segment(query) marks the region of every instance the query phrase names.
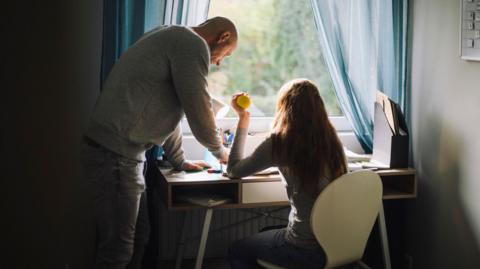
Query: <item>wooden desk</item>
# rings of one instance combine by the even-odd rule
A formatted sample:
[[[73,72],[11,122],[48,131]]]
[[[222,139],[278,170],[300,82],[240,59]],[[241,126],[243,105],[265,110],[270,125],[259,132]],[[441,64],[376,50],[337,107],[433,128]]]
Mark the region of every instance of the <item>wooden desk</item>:
[[[185,210],[206,207],[186,202],[178,197],[190,194],[201,194],[210,193],[214,195],[220,195],[230,199],[231,201],[225,204],[215,206],[215,208],[247,208],[269,206],[285,206],[289,204],[284,184],[282,183],[280,175],[258,176],[247,177],[240,179],[230,179],[219,174],[210,174],[205,171],[192,173],[169,171],[162,171],[166,180],[161,183],[161,188],[165,204],[169,210]]]
[[[217,206],[214,208],[241,208],[284,205],[289,205],[285,187],[282,182],[281,175],[257,176],[252,176],[239,179],[230,179],[219,174],[210,174],[205,171],[193,173],[177,172],[169,170],[162,170],[162,174],[166,177],[160,184],[165,204],[169,210],[185,210],[199,208],[203,207],[182,201],[176,197],[186,194],[202,192],[204,193],[221,194],[231,199],[229,203]],[[376,171],[381,177],[383,185],[383,199],[404,199],[415,198],[417,194],[417,185],[415,173],[415,169],[408,168],[406,169],[396,169],[378,170]]]
[[[207,238],[213,209],[228,208],[253,208],[271,206],[288,206],[289,202],[284,184],[280,175],[258,176],[252,176],[239,179],[230,179],[219,174],[210,174],[205,171],[192,173],[178,172],[167,170],[160,170],[166,179],[160,182],[162,195],[165,204],[169,210],[188,210],[204,208],[206,211],[195,268],[201,268]],[[383,185],[383,199],[408,199],[415,198],[417,194],[417,187],[416,170],[411,168],[404,169],[390,169],[374,171],[380,175]],[[190,203],[185,201],[185,195],[206,195],[204,194],[219,195],[229,201],[219,205],[208,207]],[[378,218],[385,268],[391,269],[388,245],[388,239],[383,207],[382,205]],[[176,268],[180,268],[182,250],[178,250]],[[182,232],[180,246],[182,248],[185,238],[184,232]]]

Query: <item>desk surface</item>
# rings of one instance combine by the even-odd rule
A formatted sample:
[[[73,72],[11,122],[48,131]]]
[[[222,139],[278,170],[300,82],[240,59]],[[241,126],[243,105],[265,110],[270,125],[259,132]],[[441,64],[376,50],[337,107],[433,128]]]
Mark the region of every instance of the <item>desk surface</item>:
[[[169,209],[179,210],[186,209],[199,208],[202,206],[194,205],[189,205],[184,202],[180,202],[177,198],[192,193],[211,193],[217,195],[223,195],[229,198],[231,202],[215,207],[222,208],[255,207],[268,206],[285,205],[289,204],[286,194],[285,187],[280,174],[274,175],[251,176],[240,179],[231,179],[220,174],[208,173],[205,171],[189,173],[160,169],[165,178],[160,183],[165,203]],[[411,168],[403,169],[388,169],[374,171],[381,176],[383,187],[383,199],[408,199],[415,198],[417,191],[416,170]]]
[[[184,185],[201,184],[214,183],[218,184],[225,183],[231,183],[254,182],[264,182],[277,181],[281,180],[281,176],[279,174],[269,175],[254,176],[244,177],[240,179],[231,179],[226,177],[219,173],[208,173],[206,170],[198,172],[193,172],[175,171],[166,169],[168,170],[161,170],[162,174],[164,175],[166,180],[169,184],[176,185]]]

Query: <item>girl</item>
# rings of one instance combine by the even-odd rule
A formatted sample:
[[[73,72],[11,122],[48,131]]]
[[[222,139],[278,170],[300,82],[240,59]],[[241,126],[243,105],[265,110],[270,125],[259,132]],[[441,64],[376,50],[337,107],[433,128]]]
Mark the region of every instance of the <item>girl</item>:
[[[310,81],[306,79],[295,79],[283,85],[279,92],[272,134],[262,143],[255,150],[250,156],[243,158],[243,151],[249,123],[249,112],[236,105],[236,99],[245,93],[236,94],[232,98],[232,105],[239,117],[235,139],[229,158],[227,171],[230,177],[237,178],[247,176],[272,166],[277,166],[285,180],[286,187],[291,206],[288,227],[266,231],[233,243],[229,251],[229,259],[232,268],[260,268],[255,261],[259,258],[285,268],[323,268],[326,262],[324,253],[314,236],[310,224],[310,215],[312,207],[318,195],[331,181],[347,172],[346,160],[341,143],[333,127],[330,122],[322,99],[316,86]]]

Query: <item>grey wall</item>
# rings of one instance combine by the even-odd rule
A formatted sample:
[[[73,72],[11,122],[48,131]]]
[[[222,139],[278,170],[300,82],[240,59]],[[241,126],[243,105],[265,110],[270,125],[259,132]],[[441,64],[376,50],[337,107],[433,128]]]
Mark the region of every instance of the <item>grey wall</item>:
[[[49,1],[27,1],[2,2],[1,14],[1,83],[1,154],[2,158],[1,191],[1,247],[0,268],[67,268],[88,268],[93,252],[93,228],[85,184],[82,180],[79,161],[80,139],[90,112],[99,91],[99,83],[102,23],[102,1],[94,0],[72,1],[67,0]]]
[[[407,225],[407,252],[412,255],[414,268],[480,268],[480,124],[480,62],[467,62],[459,59],[460,0],[412,0],[412,44],[411,67],[413,155],[415,166],[418,170],[419,189],[418,198],[408,204]]]

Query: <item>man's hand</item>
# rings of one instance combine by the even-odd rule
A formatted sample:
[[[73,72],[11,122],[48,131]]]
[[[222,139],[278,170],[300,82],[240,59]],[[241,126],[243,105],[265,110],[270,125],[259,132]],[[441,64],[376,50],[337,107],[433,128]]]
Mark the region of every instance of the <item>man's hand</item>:
[[[222,156],[217,160],[222,164],[227,164],[228,162],[230,152],[230,148],[224,148],[222,154]]]
[[[197,160],[199,161],[185,161],[182,165],[181,170],[186,171],[199,171],[204,169],[205,168],[209,168],[211,167],[209,164],[202,160]]]

